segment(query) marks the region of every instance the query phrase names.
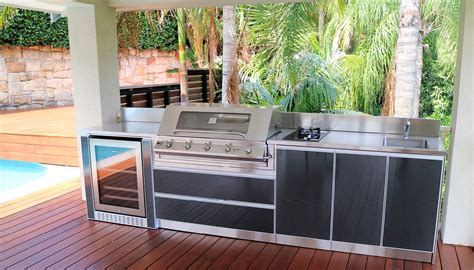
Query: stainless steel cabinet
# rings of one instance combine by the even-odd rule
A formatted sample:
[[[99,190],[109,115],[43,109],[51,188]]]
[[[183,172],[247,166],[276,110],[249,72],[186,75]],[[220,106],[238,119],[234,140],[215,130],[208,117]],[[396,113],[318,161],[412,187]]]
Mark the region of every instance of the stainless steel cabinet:
[[[336,160],[335,188],[334,203],[333,236],[332,240],[337,241],[363,244],[376,245],[380,245],[383,206],[386,165],[387,158],[383,156],[376,156],[353,154],[342,154],[336,153]]]
[[[390,157],[389,164],[388,183],[385,220],[383,246],[432,252],[435,244],[435,233],[437,220],[440,189],[443,164],[441,160],[430,160]]]
[[[276,233],[279,234],[329,240],[330,239],[331,207],[334,154],[323,152],[313,152],[289,148],[277,150],[277,193],[276,216]]]

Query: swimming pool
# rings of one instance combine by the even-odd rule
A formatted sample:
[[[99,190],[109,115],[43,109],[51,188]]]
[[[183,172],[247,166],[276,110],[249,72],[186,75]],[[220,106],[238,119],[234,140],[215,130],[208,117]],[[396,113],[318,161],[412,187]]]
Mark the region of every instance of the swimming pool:
[[[79,168],[58,166],[50,165],[45,165],[37,163],[11,160],[6,160],[0,159],[0,203],[8,201],[28,194],[74,178],[79,177]]]
[[[28,162],[19,161],[11,160],[0,160],[0,192],[4,192],[13,189],[40,178],[46,174],[47,168],[41,164]]]

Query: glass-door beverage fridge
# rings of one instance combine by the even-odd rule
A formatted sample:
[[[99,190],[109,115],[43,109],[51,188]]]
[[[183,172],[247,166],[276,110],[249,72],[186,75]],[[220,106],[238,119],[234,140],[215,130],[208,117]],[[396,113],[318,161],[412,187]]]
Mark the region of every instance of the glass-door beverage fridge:
[[[86,190],[86,197],[88,209],[88,216],[93,219],[117,223],[146,227],[155,227],[153,197],[152,162],[151,139],[135,138],[95,137],[81,137],[83,152],[84,177]]]

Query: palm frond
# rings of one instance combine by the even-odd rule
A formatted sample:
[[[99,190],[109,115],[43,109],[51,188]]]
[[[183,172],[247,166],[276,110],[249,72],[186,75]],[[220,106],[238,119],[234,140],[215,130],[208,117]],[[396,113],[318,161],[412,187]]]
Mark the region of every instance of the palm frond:
[[[7,27],[10,22],[15,15],[17,14],[18,10],[14,8],[8,7],[0,7],[0,30],[2,30],[6,27]]]

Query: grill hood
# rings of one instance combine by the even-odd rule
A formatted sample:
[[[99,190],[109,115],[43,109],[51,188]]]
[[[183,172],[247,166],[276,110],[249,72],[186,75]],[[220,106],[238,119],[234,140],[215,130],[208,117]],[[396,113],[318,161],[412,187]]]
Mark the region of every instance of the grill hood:
[[[275,133],[275,113],[276,107],[241,105],[215,104],[191,103],[193,104],[181,104],[171,105],[166,108],[160,127],[158,135],[163,136],[191,137],[202,138],[223,139],[257,141],[264,141],[270,137]]]

